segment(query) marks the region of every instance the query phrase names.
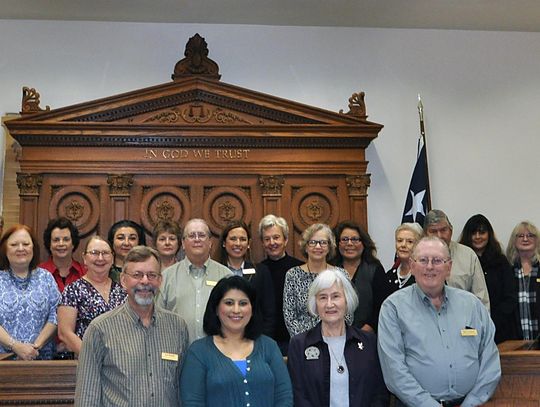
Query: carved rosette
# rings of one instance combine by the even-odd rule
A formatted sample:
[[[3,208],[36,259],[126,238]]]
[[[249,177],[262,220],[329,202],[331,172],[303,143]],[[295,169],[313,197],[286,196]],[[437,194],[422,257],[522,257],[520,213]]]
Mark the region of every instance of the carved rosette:
[[[109,186],[109,192],[111,196],[130,196],[130,189],[133,184],[133,174],[124,174],[122,175],[108,175],[107,182]]]
[[[296,229],[301,232],[309,226],[316,223],[324,223],[332,226],[336,224],[339,217],[337,209],[339,206],[335,191],[329,188],[319,187],[304,187],[294,191],[294,196],[291,203],[293,223]]]
[[[43,180],[43,176],[39,174],[17,173],[17,180],[16,178],[17,185],[20,191],[20,195],[33,196],[39,196],[39,190],[42,184]]]
[[[205,197],[203,208],[203,217],[208,223],[211,230],[214,235],[219,235],[226,225],[233,220],[242,220],[248,224],[252,221],[252,209],[251,200],[248,194],[243,189],[236,187],[217,187],[209,189]]]
[[[282,188],[284,184],[284,178],[281,176],[259,176],[259,184],[262,189],[262,196],[282,196]]]
[[[370,174],[363,174],[365,175],[346,176],[346,182],[348,189],[349,196],[354,196],[367,197],[368,194],[367,191],[370,185]]]
[[[152,231],[158,221],[174,221],[182,225],[189,220],[191,213],[191,206],[189,198],[185,191],[176,187],[163,186],[163,187],[150,188],[145,193],[141,202],[140,210],[141,216],[141,221],[146,230]]]
[[[84,186],[68,186],[58,188],[53,194],[49,206],[49,218],[65,217],[71,220],[78,229],[82,236],[86,235],[97,229],[98,223],[100,216],[100,207],[98,193],[98,188],[92,188]]]

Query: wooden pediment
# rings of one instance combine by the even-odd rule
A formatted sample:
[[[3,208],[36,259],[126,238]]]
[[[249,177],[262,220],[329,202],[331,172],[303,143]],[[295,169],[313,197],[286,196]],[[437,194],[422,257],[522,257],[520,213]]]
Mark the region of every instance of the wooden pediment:
[[[311,146],[329,147],[336,143],[335,137],[341,138],[340,143],[357,147],[367,145],[383,127],[364,118],[342,113],[335,113],[209,79],[197,77],[188,77],[177,81],[80,104],[24,116],[9,123],[10,133],[23,145],[53,145],[118,146],[134,144],[140,146],[175,146],[179,145],[203,147],[207,144],[203,138],[210,130],[215,135],[212,144],[216,142],[215,137],[222,137],[223,144],[249,146],[248,133],[259,135],[256,145],[297,147]],[[361,107],[351,102],[349,108]],[[57,137],[60,129],[62,136]]]
[[[200,36],[196,35],[188,42],[184,58],[176,64],[171,82],[105,98],[57,109],[40,109],[39,104],[39,94],[33,89],[25,88],[23,94],[23,117],[12,121],[8,125],[11,134],[23,146],[55,145],[70,146],[105,146],[172,147],[176,146],[203,147],[216,144],[229,146],[256,147],[319,148],[336,147],[366,147],[383,126],[366,120],[364,97],[363,93],[354,94],[349,100],[349,113],[336,113],[221,82],[217,64],[208,58],[206,44]],[[212,133],[212,140],[207,139]]]

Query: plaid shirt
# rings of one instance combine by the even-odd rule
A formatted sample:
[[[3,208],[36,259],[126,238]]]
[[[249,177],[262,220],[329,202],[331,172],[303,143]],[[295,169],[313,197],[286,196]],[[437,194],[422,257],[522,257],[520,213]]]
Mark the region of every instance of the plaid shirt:
[[[520,264],[514,264],[514,272],[519,284],[518,293],[518,299],[520,322],[524,340],[533,340],[538,336],[539,332],[538,316],[535,305],[537,300],[536,290],[539,265],[536,261],[532,266],[531,272],[529,276],[524,276],[523,269]]]

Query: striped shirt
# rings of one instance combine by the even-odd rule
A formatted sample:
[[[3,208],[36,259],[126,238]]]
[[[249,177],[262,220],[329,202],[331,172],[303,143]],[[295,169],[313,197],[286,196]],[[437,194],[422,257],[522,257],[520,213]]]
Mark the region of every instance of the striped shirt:
[[[121,306],[96,318],[89,326],[84,337],[77,370],[77,380],[75,400],[75,406],[87,407],[92,406],[114,407],[179,406],[179,378],[184,357],[188,344],[188,332],[184,320],[177,314],[155,307],[152,321],[149,327],[145,327],[127,302]]]

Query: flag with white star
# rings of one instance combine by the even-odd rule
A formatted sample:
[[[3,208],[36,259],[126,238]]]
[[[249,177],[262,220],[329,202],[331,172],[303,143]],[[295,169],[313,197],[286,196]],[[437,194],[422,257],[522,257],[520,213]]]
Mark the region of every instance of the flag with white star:
[[[414,168],[409,187],[406,200],[402,218],[402,223],[407,222],[416,222],[423,226],[425,216],[431,208],[429,187],[429,182],[427,160],[427,156],[425,142],[423,135],[421,135],[418,141],[417,152],[417,160]]]

